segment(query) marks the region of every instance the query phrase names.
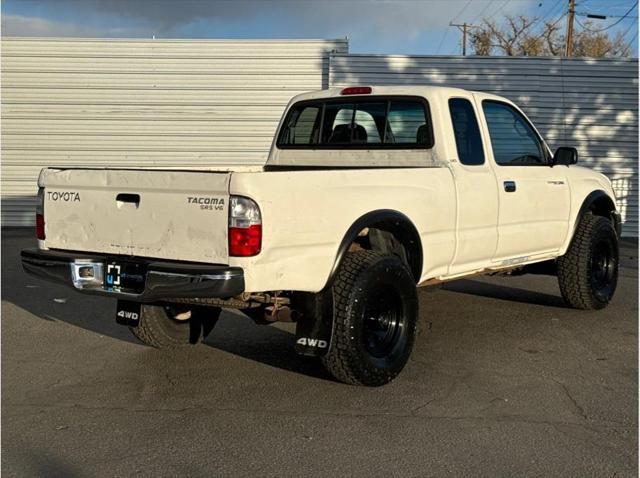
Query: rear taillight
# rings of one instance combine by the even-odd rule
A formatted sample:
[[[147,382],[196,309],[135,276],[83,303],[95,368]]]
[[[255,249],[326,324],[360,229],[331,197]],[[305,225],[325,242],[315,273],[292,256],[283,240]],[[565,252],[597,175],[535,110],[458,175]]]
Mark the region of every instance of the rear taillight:
[[[230,200],[229,219],[229,256],[244,257],[255,256],[261,251],[262,233],[262,226],[260,210],[257,204],[252,200],[248,198],[240,196],[231,196]]]
[[[36,209],[36,235],[37,239],[41,240],[45,240],[45,232],[44,209],[44,188],[39,188],[37,196]]]
[[[44,220],[44,216],[41,214],[36,214],[36,233],[37,239],[42,240],[46,239],[45,238],[45,234],[44,230],[45,225]]]

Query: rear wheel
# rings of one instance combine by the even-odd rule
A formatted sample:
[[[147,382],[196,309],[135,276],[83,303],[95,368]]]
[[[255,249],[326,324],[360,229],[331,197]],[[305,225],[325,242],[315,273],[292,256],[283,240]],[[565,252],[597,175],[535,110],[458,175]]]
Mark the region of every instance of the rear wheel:
[[[396,377],[408,361],[415,340],[418,306],[416,286],[409,268],[396,256],[386,255],[371,251],[359,251],[346,255],[338,271],[336,279],[332,287],[334,307],[334,324],[330,350],[323,359],[323,364],[334,377],[345,383],[372,386],[384,385]]]
[[[212,307],[198,307],[188,308],[169,305],[142,305],[139,324],[137,327],[129,327],[135,337],[145,344],[158,349],[166,349],[177,348],[199,343],[208,335],[217,322],[221,309]]]
[[[618,263],[619,253],[617,236],[611,221],[604,217],[588,214],[581,218],[570,246],[566,254],[558,259],[558,279],[562,295],[566,302],[574,308],[583,309],[600,309],[606,307],[611,300],[616,290],[618,275]]]

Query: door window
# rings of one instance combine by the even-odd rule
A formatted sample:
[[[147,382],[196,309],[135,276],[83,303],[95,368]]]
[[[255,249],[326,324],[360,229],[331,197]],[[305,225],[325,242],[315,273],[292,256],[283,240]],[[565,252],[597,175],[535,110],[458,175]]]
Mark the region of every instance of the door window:
[[[449,106],[456,144],[457,151],[460,162],[465,165],[483,165],[485,160],[483,146],[477,121],[473,106],[469,100],[461,98],[453,98],[449,100]]]
[[[542,143],[538,136],[531,126],[516,109],[507,104],[493,101],[483,101],[483,109],[489,132],[494,157],[497,164],[504,166],[547,165],[547,157]]]

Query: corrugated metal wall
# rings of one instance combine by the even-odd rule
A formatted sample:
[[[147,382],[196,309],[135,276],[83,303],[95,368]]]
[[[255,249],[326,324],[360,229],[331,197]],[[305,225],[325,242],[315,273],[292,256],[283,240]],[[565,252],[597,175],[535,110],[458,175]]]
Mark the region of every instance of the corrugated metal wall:
[[[352,55],[338,55],[331,57],[330,86],[340,86],[358,84],[376,85],[409,84],[445,85],[490,92],[510,98],[518,104],[536,124],[553,149],[559,145],[575,146],[579,149],[580,163],[607,174],[612,180],[625,221],[623,236],[638,236],[638,59],[571,59],[549,58],[471,57]]]
[[[288,100],[295,94],[328,86],[329,52],[347,53],[347,40],[235,41],[23,39],[3,38],[2,46],[2,225],[31,225],[33,221],[33,200],[38,172],[44,166],[104,166],[185,167],[212,164],[263,163],[266,159],[276,125]]]
[[[226,40],[222,41],[27,39],[2,39],[2,225],[32,225],[36,175],[42,166],[104,166],[195,167],[210,164],[259,164],[265,161],[276,124],[288,99],[297,93],[327,86],[353,84],[442,84],[493,92],[510,98],[520,104],[541,130],[551,145],[577,145],[583,163],[611,176],[626,220],[624,235],[638,235],[638,59],[592,60],[588,59],[347,55],[347,40],[313,41]]]

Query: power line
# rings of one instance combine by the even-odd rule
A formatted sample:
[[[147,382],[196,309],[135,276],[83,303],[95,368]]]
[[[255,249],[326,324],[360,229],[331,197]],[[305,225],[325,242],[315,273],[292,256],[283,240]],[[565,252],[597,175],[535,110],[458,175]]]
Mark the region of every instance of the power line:
[[[603,17],[604,18],[626,18],[624,17],[633,18],[638,18],[638,16],[620,15],[608,14],[609,13],[600,15],[598,15]],[[595,15],[585,12],[576,12],[575,14],[579,16],[584,16],[589,17],[593,15]]]
[[[608,8],[606,9],[615,8],[622,8],[622,7],[626,8],[629,4],[628,0],[626,1],[614,2],[610,1],[599,2],[595,3],[589,3],[586,6],[589,8]],[[585,5],[587,2],[583,0],[579,2],[580,7],[581,6]]]
[[[549,17],[553,17],[559,13],[562,15],[567,13],[564,10],[563,3],[558,1],[547,14],[546,16]]]
[[[450,22],[449,26],[454,26],[458,28],[462,33],[462,55],[466,57],[466,53],[467,33],[468,29],[475,26],[466,22],[462,24],[457,24]]]
[[[475,23],[476,20],[482,16],[489,7],[492,3],[493,5],[494,0],[490,0],[485,6],[474,18],[471,22],[471,23]]]
[[[622,21],[622,19],[602,29],[596,30],[591,29],[586,25],[576,18],[576,22],[586,31],[590,32],[591,33],[600,33],[610,29],[618,24]],[[637,17],[630,17],[635,20],[633,21],[637,20]]]
[[[459,24],[454,23],[467,9],[471,4],[473,0],[469,0],[462,8],[458,13],[450,22],[442,37],[438,48],[438,52],[439,52],[449,30],[449,27],[454,26],[458,28],[462,31],[462,52],[463,56],[466,55],[466,47],[467,29],[474,26],[466,22]],[[480,15],[492,4],[494,0],[490,0],[488,4],[481,10]]]
[[[593,30],[587,27],[578,20],[577,21],[583,29],[592,33],[599,33],[607,30],[615,26],[621,22],[637,7],[638,3],[638,1],[636,1],[628,11],[621,17],[615,22],[611,24],[604,28],[597,30]]]
[[[499,9],[495,12],[494,12],[493,16],[495,16],[504,12],[505,7],[513,0],[505,0],[505,1]]]
[[[549,31],[554,27],[567,16],[568,12],[564,12],[564,13],[546,28],[545,29],[542,33],[534,38],[534,40],[537,40],[541,38]]]
[[[634,28],[634,34],[632,38],[627,43],[627,47],[629,51],[633,51],[633,48],[635,44],[635,41],[638,35],[638,28]],[[622,35],[621,37],[624,41],[624,39],[631,29],[637,24],[638,20],[637,19],[632,22]]]
[[[455,22],[466,10],[469,6],[471,4],[472,0],[468,0],[468,1],[462,8],[458,13],[451,21],[451,22]]]
[[[493,13],[488,16],[490,17],[494,17],[503,11],[503,10],[510,1],[511,0],[504,0],[504,2],[495,9]]]
[[[638,35],[638,29],[636,29],[634,35],[630,41],[629,42],[629,47],[631,47],[632,48],[635,41]]]
[[[636,24],[638,20],[637,21],[637,17],[633,22],[631,22],[627,29],[622,33],[622,38],[624,38],[628,33]]]
[[[552,6],[546,13],[542,15],[533,22],[531,26],[535,25],[541,21],[546,20],[547,18],[555,16],[556,15],[555,11],[552,15],[553,10],[562,10],[562,3],[557,1],[554,5],[553,3]]]
[[[448,33],[451,26],[449,25],[448,25],[443,34],[439,44],[438,48],[436,52],[436,56],[440,51],[443,45],[445,39]]]

